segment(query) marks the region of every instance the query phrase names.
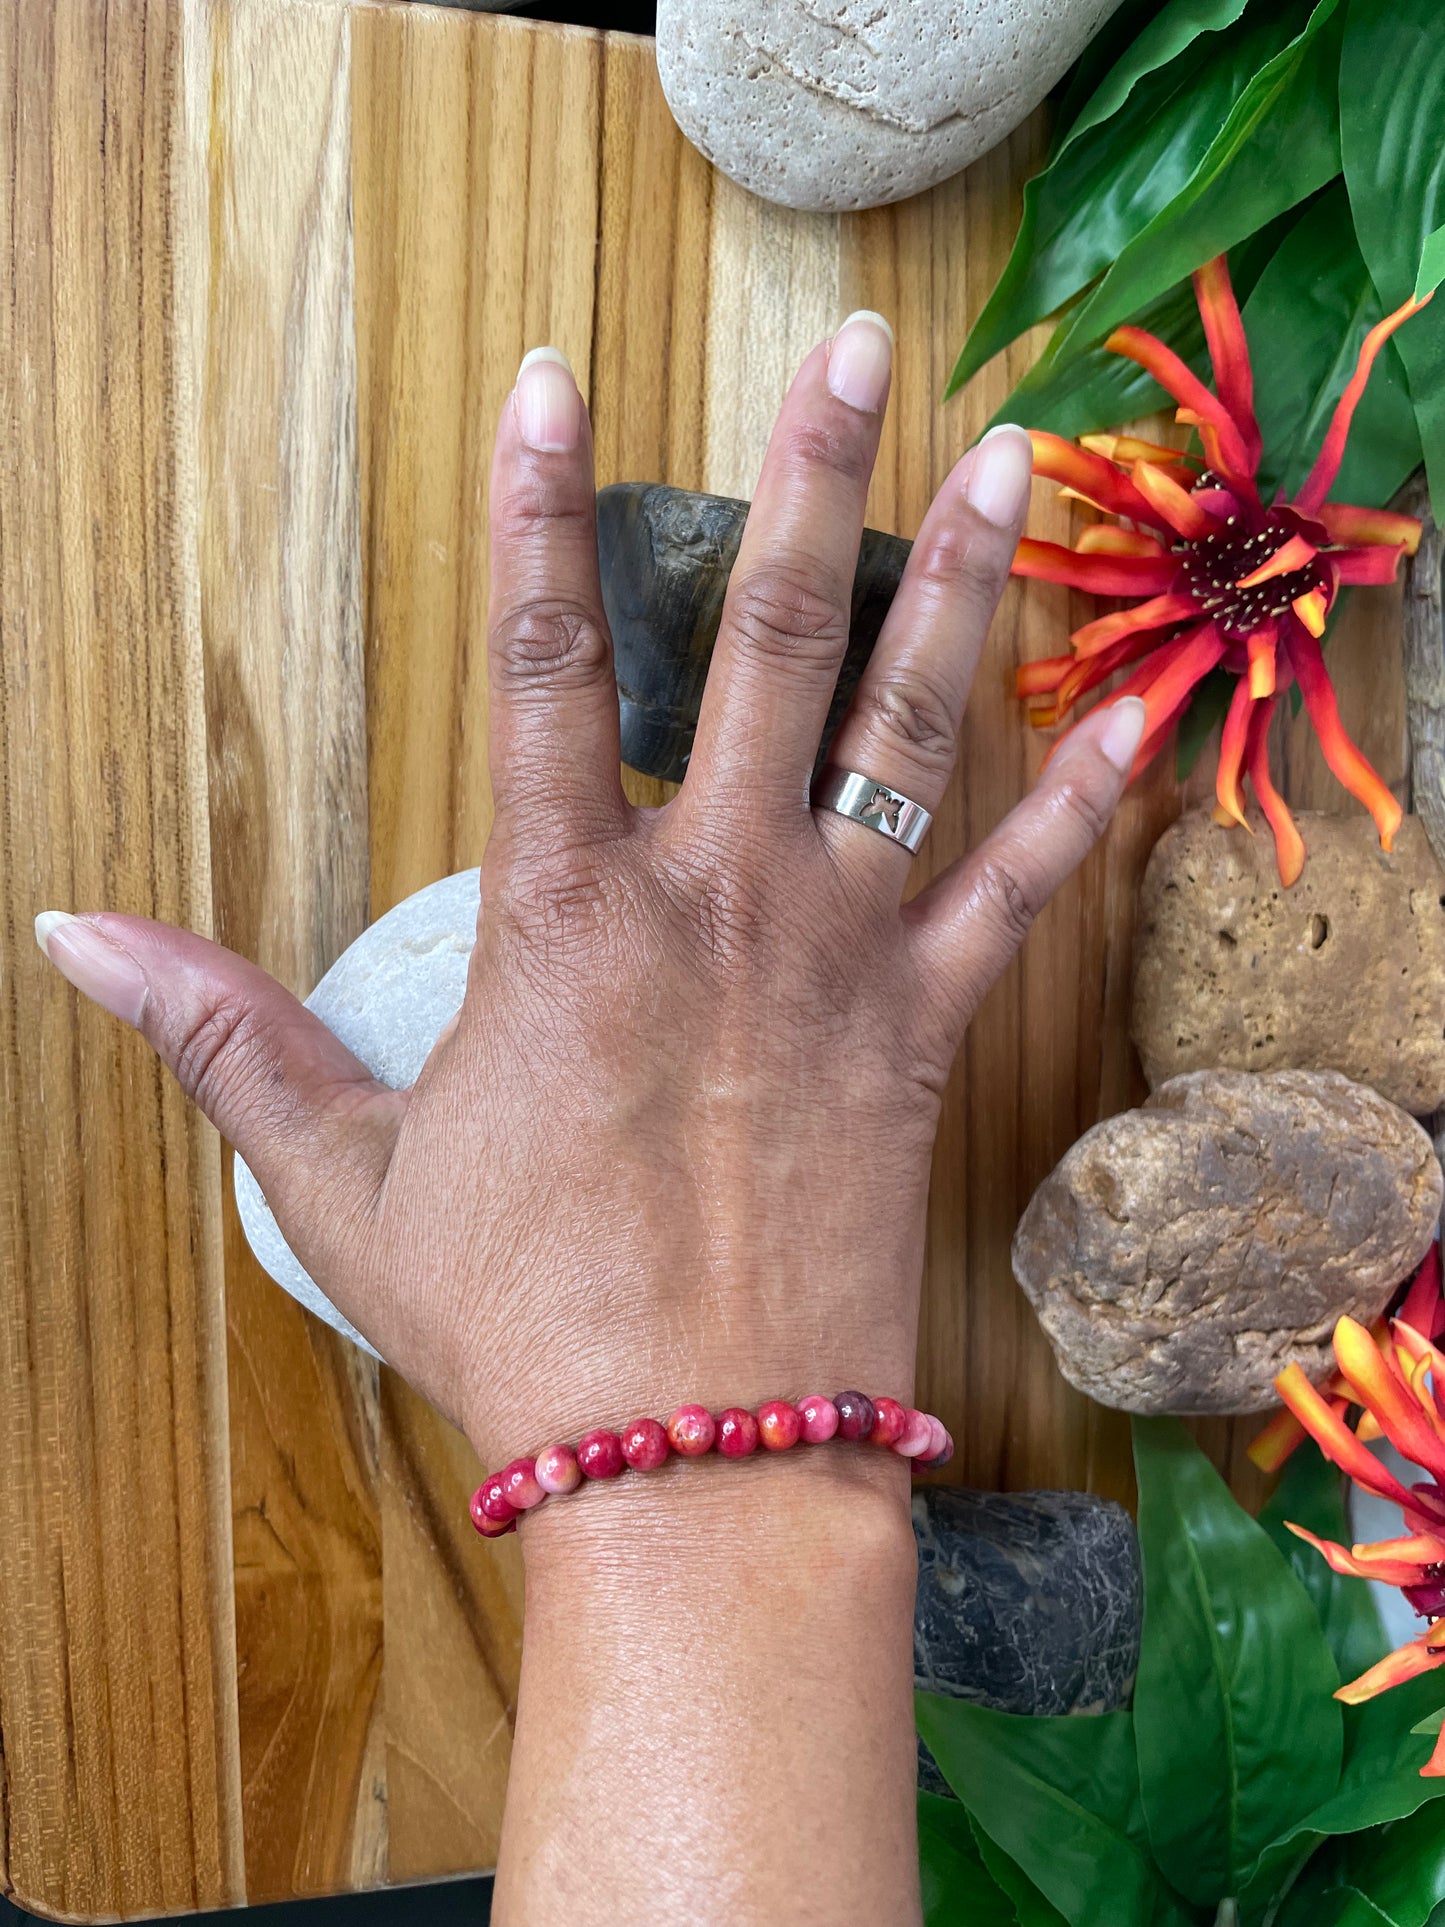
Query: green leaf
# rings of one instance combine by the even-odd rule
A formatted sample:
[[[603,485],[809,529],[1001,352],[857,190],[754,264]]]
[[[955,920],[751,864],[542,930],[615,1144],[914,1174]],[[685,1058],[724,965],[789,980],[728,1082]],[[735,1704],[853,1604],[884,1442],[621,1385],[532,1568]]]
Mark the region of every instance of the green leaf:
[[[1001,1713],[959,1700],[917,1694],[917,1726],[947,1780],[982,1829],[1009,1855],[1072,1927],[1186,1927],[1189,1916],[1158,1875],[1144,1840],[1131,1719],[1128,1714],[1033,1717]]]
[[[1350,0],[1340,75],[1341,153],[1360,248],[1387,312],[1410,297],[1428,252],[1435,259],[1433,238],[1445,222],[1445,46],[1437,0]],[[1438,299],[1403,326],[1393,339],[1407,375],[1437,516],[1445,515],[1445,301]]]
[[[1427,236],[1421,255],[1421,260],[1414,290],[1414,299],[1423,300],[1434,292],[1445,279],[1445,224]]]
[[[1425,1778],[1420,1774],[1429,1752],[1410,1729],[1430,1712],[1439,1692],[1439,1680],[1427,1674],[1393,1688],[1358,1707],[1345,1708],[1345,1761],[1335,1793],[1264,1849],[1240,1892],[1242,1901],[1253,1905],[1277,1890],[1288,1871],[1329,1836],[1345,1835],[1407,1817],[1445,1793],[1445,1779]]]
[[[1190,774],[1212,731],[1223,721],[1239,679],[1237,674],[1216,668],[1198,686],[1178,726],[1176,741],[1176,777],[1182,784]]]
[[[1142,1799],[1155,1860],[1175,1887],[1197,1905],[1211,1905],[1237,1892],[1264,1846],[1318,1805],[1337,1784],[1342,1754],[1342,1711],[1332,1697],[1339,1677],[1308,1596],[1265,1531],[1238,1505],[1213,1467],[1176,1420],[1134,1420],[1139,1499],[1138,1526],[1144,1573],[1143,1639],[1133,1707]]]
[[[1115,326],[1193,270],[1313,194],[1339,172],[1340,162],[1336,79],[1342,30],[1341,0],[1319,0],[1303,29],[1255,74],[1186,185],[1128,240],[1097,288],[1071,319],[1070,342],[1080,348],[1100,342]]]
[[[925,1927],[1018,1927],[1018,1915],[1004,1892],[985,1868],[966,1813],[959,1802],[921,1791],[917,1796],[920,1863]]]
[[[1286,1529],[1287,1519],[1325,1539],[1349,1545],[1353,1538],[1345,1513],[1343,1475],[1325,1459],[1313,1441],[1305,1441],[1286,1463],[1274,1492],[1259,1515],[1259,1524],[1266,1530],[1309,1595],[1342,1681],[1352,1680],[1385,1655],[1389,1645],[1369,1582],[1333,1572],[1321,1555]]]
[[[1343,389],[1353,371],[1365,334],[1385,312],[1352,233],[1349,200],[1342,183],[1336,183],[1299,216],[1243,306],[1255,375],[1256,406],[1265,452],[1260,472],[1261,490],[1297,492],[1315,459]],[[1339,479],[1331,493],[1341,499],[1379,507],[1388,501],[1421,461],[1420,442],[1403,367],[1390,343],[1379,357],[1355,415]]]
[[[1445,1900],[1445,1811],[1428,1805],[1407,1818],[1363,1831],[1330,1845],[1293,1888],[1277,1915],[1277,1927],[1393,1927],[1425,1927],[1438,1905]]]
[[[1114,16],[1085,51],[1061,107],[1053,157],[1057,158],[1079,135],[1109,120],[1124,104],[1138,79],[1170,64],[1204,33],[1223,31],[1242,16],[1247,0],[1175,0],[1161,8],[1144,1],[1124,10],[1135,30],[1123,41],[1115,36],[1119,15]],[[1114,58],[1105,65],[1100,64],[1101,49],[1112,43]]]
[[[1273,4],[1255,4],[1233,31],[1202,34],[1164,66],[1138,76],[1118,110],[1100,123],[1074,129],[1056,159],[1025,188],[1023,220],[1008,264],[961,352],[947,391],[953,393],[984,363],[1036,321],[1056,312],[1108,270],[1134,239],[1188,187],[1257,74],[1293,40],[1309,15],[1305,0]]]
[[[981,1859],[997,1883],[1012,1901],[1019,1927],[1067,1927],[1063,1917],[1039,1891],[1018,1866],[990,1837],[977,1822],[970,1820]]]
[[[1445,1723],[1445,1708],[1441,1708],[1419,1721],[1410,1729],[1412,1734],[1433,1737],[1438,1735]]]

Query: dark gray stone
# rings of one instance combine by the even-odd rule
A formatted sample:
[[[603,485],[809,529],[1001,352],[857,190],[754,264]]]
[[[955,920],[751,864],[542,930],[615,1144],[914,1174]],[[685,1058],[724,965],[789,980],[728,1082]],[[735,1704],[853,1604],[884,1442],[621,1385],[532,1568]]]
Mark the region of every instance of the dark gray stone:
[[[680,783],[685,773],[727,584],[750,504],[745,501],[636,482],[603,488],[597,498],[598,536],[604,603],[613,639],[620,704],[623,762],[644,774]],[[825,747],[853,694],[899,582],[912,544],[900,538],[865,529],[854,584],[849,644],[822,739]]]
[[[919,1560],[914,1629],[914,1686],[1013,1713],[1048,1715],[1114,1711],[1129,1704],[1138,1659],[1142,1604],[1140,1564],[1134,1525],[1122,1507],[1082,1492],[984,1493],[934,1487],[914,1494],[913,1517]],[[920,1740],[920,1786],[937,1793],[948,1789]]]

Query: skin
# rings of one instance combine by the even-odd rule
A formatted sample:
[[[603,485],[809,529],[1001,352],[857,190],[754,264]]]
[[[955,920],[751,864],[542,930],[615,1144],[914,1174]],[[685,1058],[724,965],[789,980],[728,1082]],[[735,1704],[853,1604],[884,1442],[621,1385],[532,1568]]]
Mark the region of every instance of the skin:
[[[911,1403],[928,1173],[942,1090],[967,1022],[1049,895],[1090,849],[1117,804],[1143,719],[1137,703],[1094,715],[1053,759],[1035,791],[970,855],[904,907],[909,856],[871,830],[809,805],[810,768],[846,637],[849,592],[886,393],[887,345],[865,318],[808,356],[780,413],[735,567],[687,782],[665,809],[636,811],[620,790],[617,700],[597,572],[590,431],[565,365],[523,375],[499,425],[491,485],[490,758],[498,814],[483,862],[482,912],[464,1007],[409,1093],[387,1092],[284,990],[243,960],[187,933],[117,914],[41,919],[43,947],[62,973],[141,1032],[256,1173],[294,1250],[349,1319],[470,1437],[486,1465],[692,1399],[717,1408],[855,1385]],[[520,1525],[527,1570],[525,1649],[495,1919],[538,1927],[662,1919],[757,1921],[918,1918],[910,1638],[914,1568],[906,1462],[885,1450],[832,1445],[728,1463],[713,1456],[550,1501]],[[1028,503],[1025,451],[965,455],[934,501],[834,758],[935,807],[952,769],[957,726]]]

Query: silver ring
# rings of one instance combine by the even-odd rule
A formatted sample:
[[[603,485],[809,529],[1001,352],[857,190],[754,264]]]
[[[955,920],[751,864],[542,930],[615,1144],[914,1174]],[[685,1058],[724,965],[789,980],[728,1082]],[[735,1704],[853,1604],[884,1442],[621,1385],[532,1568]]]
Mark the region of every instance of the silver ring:
[[[914,854],[918,849],[933,819],[928,810],[890,787],[858,773],[830,765],[823,770],[815,787],[813,800],[816,807],[828,809],[868,827]]]

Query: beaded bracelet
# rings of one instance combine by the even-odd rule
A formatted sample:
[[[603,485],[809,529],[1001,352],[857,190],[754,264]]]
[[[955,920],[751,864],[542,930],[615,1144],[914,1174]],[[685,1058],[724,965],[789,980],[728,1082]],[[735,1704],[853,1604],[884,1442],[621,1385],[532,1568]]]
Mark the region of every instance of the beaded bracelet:
[[[932,1470],[948,1463],[955,1447],[940,1420],[885,1396],[875,1400],[857,1391],[844,1391],[832,1399],[814,1394],[795,1403],[770,1399],[754,1413],[734,1406],[714,1415],[698,1403],[678,1406],[665,1425],[650,1416],[634,1420],[619,1433],[602,1428],[588,1432],[574,1445],[549,1444],[533,1458],[519,1458],[485,1480],[471,1498],[470,1515],[477,1532],[490,1539],[514,1530],[519,1517],[548,1498],[573,1493],[585,1482],[615,1478],[626,1470],[645,1472],[657,1469],[672,1455],[694,1459],[714,1450],[729,1459],[750,1456],[760,1445],[769,1452],[785,1451],[800,1443],[815,1445],[835,1439],[884,1447],[912,1461],[915,1470]]]

